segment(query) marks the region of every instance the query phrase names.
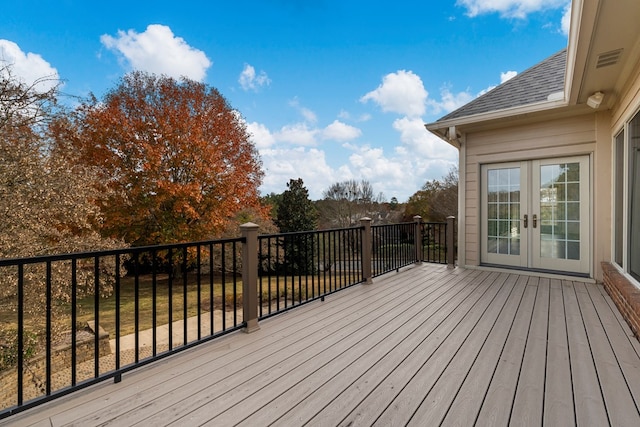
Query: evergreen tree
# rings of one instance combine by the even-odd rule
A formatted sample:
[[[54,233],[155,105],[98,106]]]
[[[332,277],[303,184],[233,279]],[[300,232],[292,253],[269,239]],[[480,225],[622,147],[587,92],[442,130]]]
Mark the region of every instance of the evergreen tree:
[[[308,196],[308,191],[305,187],[302,178],[291,179],[287,185],[288,189],[284,191],[280,198],[277,210],[276,224],[279,228],[281,233],[316,230],[317,224],[318,214],[315,206]]]
[[[290,180],[278,204],[276,223],[282,233],[287,233],[316,230],[318,214],[313,202],[308,198],[308,190],[304,187],[303,180],[299,178]],[[314,235],[303,233],[283,236],[281,243],[284,250],[284,263],[280,266],[289,274],[313,274],[315,270],[313,253],[314,243]]]

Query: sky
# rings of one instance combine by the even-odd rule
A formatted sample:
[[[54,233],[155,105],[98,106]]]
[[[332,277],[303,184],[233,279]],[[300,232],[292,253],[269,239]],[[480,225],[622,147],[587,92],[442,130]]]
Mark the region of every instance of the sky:
[[[176,77],[185,76],[217,88],[243,118],[261,158],[264,173],[261,194],[282,193],[290,179],[302,178],[312,200],[320,199],[331,184],[353,179],[369,181],[375,193],[404,202],[429,180],[440,179],[457,163],[458,151],[425,130],[425,126],[567,46],[570,0],[406,0],[399,2],[347,0],[164,1],[0,0],[0,61],[12,63],[14,73],[26,82],[45,76],[61,79],[69,101],[92,94],[101,99],[128,71],[139,70]]]

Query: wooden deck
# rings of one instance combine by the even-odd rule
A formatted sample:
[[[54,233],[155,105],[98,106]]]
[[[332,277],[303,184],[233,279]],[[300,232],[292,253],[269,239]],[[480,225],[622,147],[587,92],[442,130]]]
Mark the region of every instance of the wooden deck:
[[[640,346],[600,285],[503,273],[461,269],[449,270],[444,266],[425,264],[374,280],[374,285],[360,285],[262,322],[260,330],[252,334],[236,333],[124,375],[121,383],[103,383],[13,417],[0,424],[55,426],[73,424],[82,426],[101,425],[244,425],[248,426],[279,425],[455,425],[640,426]]]

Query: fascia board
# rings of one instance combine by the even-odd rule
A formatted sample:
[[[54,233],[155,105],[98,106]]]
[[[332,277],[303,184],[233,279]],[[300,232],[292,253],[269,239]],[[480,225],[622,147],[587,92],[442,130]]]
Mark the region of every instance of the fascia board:
[[[540,102],[517,107],[484,113],[446,120],[429,123],[424,126],[429,130],[434,133],[439,130],[445,130],[452,126],[461,126],[502,119],[550,110],[567,106],[569,104],[564,100],[548,101]]]

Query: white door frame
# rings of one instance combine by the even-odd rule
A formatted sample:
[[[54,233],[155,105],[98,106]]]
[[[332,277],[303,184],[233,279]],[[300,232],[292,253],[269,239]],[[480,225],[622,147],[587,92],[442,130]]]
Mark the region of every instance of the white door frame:
[[[527,269],[589,274],[591,258],[591,222],[590,218],[591,198],[590,156],[572,156],[566,157],[481,165],[480,234],[482,264],[501,265]],[[554,171],[556,175],[550,185],[544,183]],[[574,165],[561,170],[558,165]],[[518,176],[521,182],[514,182]]]

